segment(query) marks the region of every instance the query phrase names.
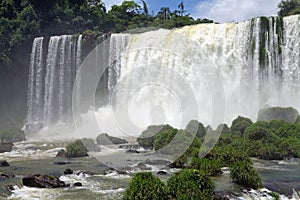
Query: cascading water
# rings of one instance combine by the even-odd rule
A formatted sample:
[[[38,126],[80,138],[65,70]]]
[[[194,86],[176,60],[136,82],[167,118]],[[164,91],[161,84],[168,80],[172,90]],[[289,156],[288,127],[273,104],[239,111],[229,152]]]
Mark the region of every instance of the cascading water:
[[[47,42],[46,38],[36,38],[33,43],[30,66],[28,90],[28,109],[26,130],[30,132],[39,130],[43,127],[46,127],[58,122],[69,122],[72,114],[72,99],[73,83],[81,61],[81,52],[82,34],[76,39],[76,36],[66,35],[61,36],[53,36]],[[48,45],[47,49],[44,47]]]
[[[202,24],[171,30],[159,30],[136,34],[113,34],[110,38],[108,62],[107,79],[107,88],[109,97],[117,107],[121,105],[125,107],[126,113],[116,111],[118,117],[124,114],[138,124],[144,126],[154,123],[169,123],[179,128],[196,115],[189,115],[189,111],[198,110],[199,114],[198,119],[207,124],[217,125],[222,122],[230,123],[238,114],[255,119],[259,109],[266,105],[292,106],[300,110],[300,104],[297,100],[300,95],[299,81],[300,73],[300,23],[299,14],[285,18],[275,17],[262,17],[238,23],[218,24]],[[81,45],[82,36],[78,37],[77,46],[71,45],[72,36],[62,36],[60,37],[51,37],[49,42],[46,61],[43,61],[41,54],[45,50],[42,46],[41,38],[36,38],[33,45],[29,77],[28,104],[28,121],[42,121],[49,124],[59,121],[65,121],[65,114],[70,114],[70,87],[74,80],[70,76],[71,65],[76,65],[78,72],[78,65],[81,52]],[[224,107],[226,111],[224,117],[220,116],[217,121],[212,121],[212,116],[219,108],[213,106],[221,101],[225,103]],[[38,68],[45,71],[44,77],[39,76]],[[100,120],[105,120],[106,114],[99,112]],[[197,110],[194,103],[189,95],[195,95]],[[155,81],[163,84],[144,85]],[[76,60],[68,60],[74,52]],[[37,85],[43,85],[44,91],[38,88]],[[125,120],[124,123],[128,126],[132,125]],[[225,95],[224,99],[221,98],[223,90]],[[108,119],[106,125],[114,120]],[[147,114],[153,115],[151,120]],[[158,120],[153,119],[155,114]],[[111,132],[108,127],[106,131]],[[178,106],[182,101],[183,105]],[[39,90],[41,94],[36,94]],[[181,112],[181,116],[176,115]]]

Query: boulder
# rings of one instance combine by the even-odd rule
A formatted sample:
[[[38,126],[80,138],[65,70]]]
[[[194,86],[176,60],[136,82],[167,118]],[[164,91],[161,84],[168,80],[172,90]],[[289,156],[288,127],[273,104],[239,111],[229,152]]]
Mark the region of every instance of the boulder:
[[[13,144],[12,142],[5,139],[4,139],[0,141],[0,153],[9,152],[12,150]]]
[[[70,185],[65,183],[65,182],[59,180],[59,178],[55,176],[44,175],[38,174],[36,174],[34,175],[22,178],[22,182],[24,186],[30,187],[43,188],[54,188],[69,187]]]
[[[160,175],[167,175],[167,172],[163,171],[158,171],[157,174]]]
[[[269,122],[273,120],[281,120],[286,121],[291,123],[295,123],[299,115],[298,111],[295,109],[291,107],[284,108],[282,107],[268,107],[270,108],[265,108],[260,110],[258,114],[257,121],[265,121]]]
[[[88,150],[85,146],[81,140],[77,140],[67,145],[66,150],[66,155],[69,159],[70,158],[84,157],[88,156]]]
[[[72,185],[75,187],[81,187],[82,185],[82,183],[78,182],[77,182]]]
[[[130,150],[126,150],[126,153],[141,153],[139,151],[132,149],[128,149]]]
[[[63,158],[67,158],[66,151],[64,149],[60,149],[62,150],[59,150],[56,156],[57,157]]]
[[[5,167],[10,166],[8,162],[5,160],[0,160],[0,167]]]
[[[64,170],[64,174],[66,175],[69,174],[73,174],[73,170],[69,168],[68,168]]]
[[[110,145],[114,144],[116,145],[123,144],[127,144],[128,142],[124,139],[119,138],[117,137],[109,136],[109,135],[105,133],[101,133],[103,134],[98,135],[96,139],[98,145]]]
[[[0,138],[1,140],[5,140],[15,143],[13,142],[18,142],[25,141],[26,139],[25,134],[23,130],[12,128],[8,128],[10,129],[7,129],[0,131]]]
[[[0,181],[8,179],[13,178],[16,176],[12,174],[4,174],[4,173],[0,175]]]
[[[137,144],[123,144],[119,146],[119,148],[124,149],[132,149],[136,150],[140,148],[141,147]]]

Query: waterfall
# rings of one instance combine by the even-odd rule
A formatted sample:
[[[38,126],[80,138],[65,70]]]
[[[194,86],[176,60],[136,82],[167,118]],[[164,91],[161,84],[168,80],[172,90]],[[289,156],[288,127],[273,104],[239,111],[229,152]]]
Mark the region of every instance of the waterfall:
[[[214,24],[202,24],[169,30],[162,29],[136,34],[112,34],[108,46],[109,56],[107,70],[105,86],[111,100],[116,107],[115,117],[120,119],[131,118],[117,125],[124,129],[125,125],[129,133],[138,131],[127,127],[144,126],[154,123],[169,123],[181,129],[188,121],[195,118],[207,124],[216,125],[223,122],[229,123],[239,114],[256,120],[258,110],[266,105],[279,106],[292,106],[300,110],[300,104],[297,100],[300,96],[300,18],[298,14],[290,17],[261,17],[238,23]],[[70,120],[72,113],[71,105],[72,87],[81,62],[83,60],[81,44],[83,40],[81,36],[55,36],[46,41],[42,38],[36,38],[33,43],[29,73],[28,94],[28,122],[42,122],[45,126]],[[92,62],[101,63],[100,57],[94,55]],[[83,85],[78,82],[76,91]],[[111,119],[104,122],[112,123]],[[79,80],[84,77],[77,77]]]
[[[64,35],[62,36],[53,36],[48,40],[45,38],[37,38],[34,40],[31,54],[31,58],[29,70],[28,89],[28,110],[26,127],[27,131],[36,131],[44,127],[49,126],[58,122],[67,122],[71,120],[72,112],[72,95],[73,85],[77,71],[81,63],[81,51],[82,35],[79,36],[75,42],[76,36],[68,35]]]

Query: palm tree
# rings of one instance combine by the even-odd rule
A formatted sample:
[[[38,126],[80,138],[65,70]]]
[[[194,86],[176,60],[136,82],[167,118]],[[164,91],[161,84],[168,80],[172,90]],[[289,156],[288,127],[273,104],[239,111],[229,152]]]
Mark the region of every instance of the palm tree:
[[[186,11],[185,9],[184,11],[184,4],[182,1],[178,6],[179,10],[180,8],[180,13],[182,17]]]
[[[169,19],[170,18],[170,14],[171,14],[170,8],[166,7],[162,7],[158,13],[157,16],[162,19],[165,20]]]

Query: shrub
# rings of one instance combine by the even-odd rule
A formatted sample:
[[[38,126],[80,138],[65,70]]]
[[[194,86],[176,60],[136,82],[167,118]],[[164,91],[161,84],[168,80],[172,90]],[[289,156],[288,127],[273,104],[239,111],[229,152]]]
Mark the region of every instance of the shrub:
[[[227,124],[221,124],[217,127],[216,131],[222,134],[229,134],[231,132],[230,129]]]
[[[16,142],[25,141],[26,139],[24,131],[16,128],[10,128],[8,129],[2,130],[0,133],[0,140],[1,140],[5,141],[4,140],[12,142]]]
[[[155,135],[154,142],[154,150],[156,151],[162,148],[171,142],[177,133],[178,130],[176,129],[170,129],[168,130],[164,130]]]
[[[185,129],[185,131],[187,131],[191,132],[196,131],[196,136],[200,139],[204,138],[207,132],[203,124],[199,122],[196,120],[191,120],[187,125]]]
[[[250,119],[242,117],[243,116],[238,116],[238,118],[233,121],[230,130],[231,128],[231,132],[235,134],[240,135],[242,136],[247,127],[248,127],[254,123],[250,120]]]
[[[156,177],[150,172],[141,172],[143,173],[138,173],[134,176],[124,194],[123,199],[124,200],[131,200],[135,199],[144,200],[155,200],[153,199],[162,200],[167,200],[168,198],[167,190],[166,186],[160,179]]]
[[[81,140],[76,140],[76,141],[71,143],[67,145],[66,150],[67,157],[74,158],[79,157],[83,157],[88,156],[87,152],[88,152],[87,148],[86,148]]]
[[[204,172],[205,175],[212,176],[216,176],[222,174],[221,166],[222,168],[222,166],[219,160],[211,160],[204,158],[194,158],[192,159],[191,168],[199,170],[203,172]]]
[[[187,169],[185,169],[180,172],[171,176],[168,181],[168,185],[169,193],[173,199],[182,199],[206,200],[211,199],[212,194],[215,187],[213,183],[210,178],[202,173],[201,171],[197,170]]]
[[[240,161],[235,163],[231,166],[231,170],[230,175],[233,181],[243,186],[255,189],[262,187],[261,179],[260,177],[253,166],[253,165],[248,162],[242,161]]]
[[[169,125],[152,125],[154,126],[150,126],[144,131],[142,133],[137,140],[138,143],[141,147],[146,148],[153,148],[154,144],[154,141],[155,135],[162,131],[166,130],[170,130],[175,129]]]

